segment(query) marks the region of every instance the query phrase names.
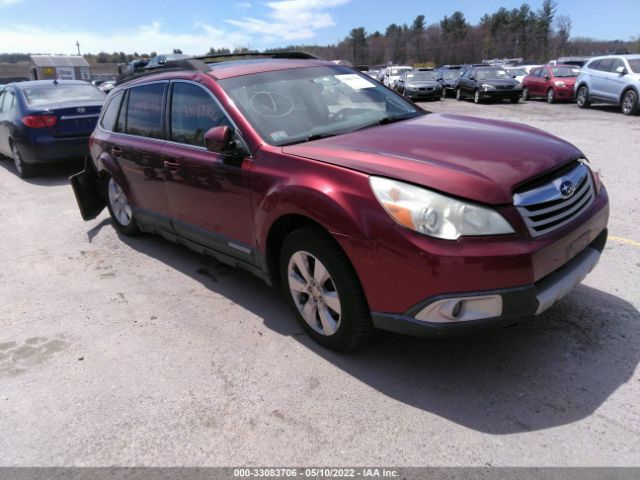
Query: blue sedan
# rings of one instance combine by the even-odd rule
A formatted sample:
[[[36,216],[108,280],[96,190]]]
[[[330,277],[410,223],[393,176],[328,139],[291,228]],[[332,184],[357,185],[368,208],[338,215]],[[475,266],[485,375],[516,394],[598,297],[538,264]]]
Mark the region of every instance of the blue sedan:
[[[24,178],[33,174],[36,164],[57,162],[82,158],[88,154],[88,139],[96,124],[106,95],[96,87],[84,81],[63,81],[40,80],[23,82],[6,85],[0,96],[0,153],[13,159],[18,175]]]

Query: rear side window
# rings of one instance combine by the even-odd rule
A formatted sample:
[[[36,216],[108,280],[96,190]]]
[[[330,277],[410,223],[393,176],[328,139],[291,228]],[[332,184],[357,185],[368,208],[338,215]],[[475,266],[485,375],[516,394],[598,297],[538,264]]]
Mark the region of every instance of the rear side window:
[[[199,146],[205,146],[204,135],[212,127],[224,125],[230,126],[230,123],[217,104],[207,92],[200,87],[189,83],[175,82],[173,86],[171,105],[171,130],[170,139],[175,142]]]
[[[118,118],[118,114],[120,110],[120,106],[122,101],[123,95],[122,93],[118,93],[110,99],[108,103],[102,116],[100,124],[103,129],[109,131],[115,131],[116,123]]]
[[[163,109],[163,101],[165,86],[164,82],[130,88],[129,94],[126,118],[126,133],[133,135],[155,138],[164,138],[162,125]]]

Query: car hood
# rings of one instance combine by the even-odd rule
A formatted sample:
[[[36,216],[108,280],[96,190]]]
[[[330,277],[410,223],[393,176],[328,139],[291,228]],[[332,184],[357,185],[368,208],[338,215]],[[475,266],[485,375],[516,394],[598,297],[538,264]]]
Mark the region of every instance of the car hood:
[[[477,84],[488,84],[497,87],[515,87],[520,83],[514,79],[485,79],[483,80],[477,80]]]
[[[282,147],[285,153],[346,167],[369,174],[393,178],[421,185],[453,195],[493,205],[511,203],[514,189],[537,176],[555,169],[583,155],[578,149],[567,142],[544,132],[524,125],[448,114],[429,114],[412,119],[300,144]]]
[[[428,87],[435,87],[440,86],[439,82],[434,80],[432,81],[422,80],[424,81],[414,81],[406,82],[406,87],[413,87],[417,88]]]

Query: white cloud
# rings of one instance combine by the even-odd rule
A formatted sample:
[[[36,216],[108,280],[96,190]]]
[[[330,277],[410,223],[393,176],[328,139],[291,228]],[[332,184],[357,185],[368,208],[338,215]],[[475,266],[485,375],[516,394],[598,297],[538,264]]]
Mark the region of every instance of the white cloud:
[[[251,8],[252,4],[249,2],[237,2],[233,4],[233,6],[235,9],[244,10]]]
[[[3,7],[19,3],[23,1],[24,0],[0,0],[0,7]]]
[[[178,33],[167,31],[159,21],[146,25],[141,25],[136,28],[108,33],[77,29],[59,29],[55,32],[49,29],[28,25],[19,25],[11,27],[0,27],[0,37],[2,41],[0,51],[9,52],[72,53],[76,51],[75,43],[79,40],[82,53],[97,53],[101,51],[112,52],[117,51],[147,53],[152,51],[167,53],[178,47],[188,54],[205,54],[211,47],[218,48],[222,47],[233,48],[237,46],[248,46],[251,40],[250,36],[242,32],[232,32],[199,22],[186,32]]]
[[[240,20],[227,20],[227,22],[237,27],[240,31],[253,36],[260,36],[261,40],[269,43],[280,40],[295,41],[310,39],[314,37],[317,30],[333,26],[335,23],[331,15],[327,10],[347,3],[351,0],[283,0],[269,2],[265,5],[271,10],[266,19],[251,17],[245,17]]]

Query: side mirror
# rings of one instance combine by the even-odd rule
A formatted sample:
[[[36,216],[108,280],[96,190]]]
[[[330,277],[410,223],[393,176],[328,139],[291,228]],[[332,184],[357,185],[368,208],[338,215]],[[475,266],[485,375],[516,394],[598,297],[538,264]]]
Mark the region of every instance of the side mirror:
[[[159,65],[163,65],[167,63],[166,57],[162,56],[164,57],[159,57],[158,59],[158,63]]]
[[[621,67],[616,68],[616,72],[621,75],[626,75],[628,73],[625,67],[623,66],[619,66]]]
[[[207,150],[216,153],[222,153],[229,152],[234,149],[236,145],[233,139],[233,130],[225,125],[211,128],[206,133],[204,138]]]
[[[547,74],[545,76],[544,74],[544,78],[547,80],[550,80],[550,76]]]
[[[470,74],[468,78],[471,80],[475,80],[475,76],[472,74]]]

